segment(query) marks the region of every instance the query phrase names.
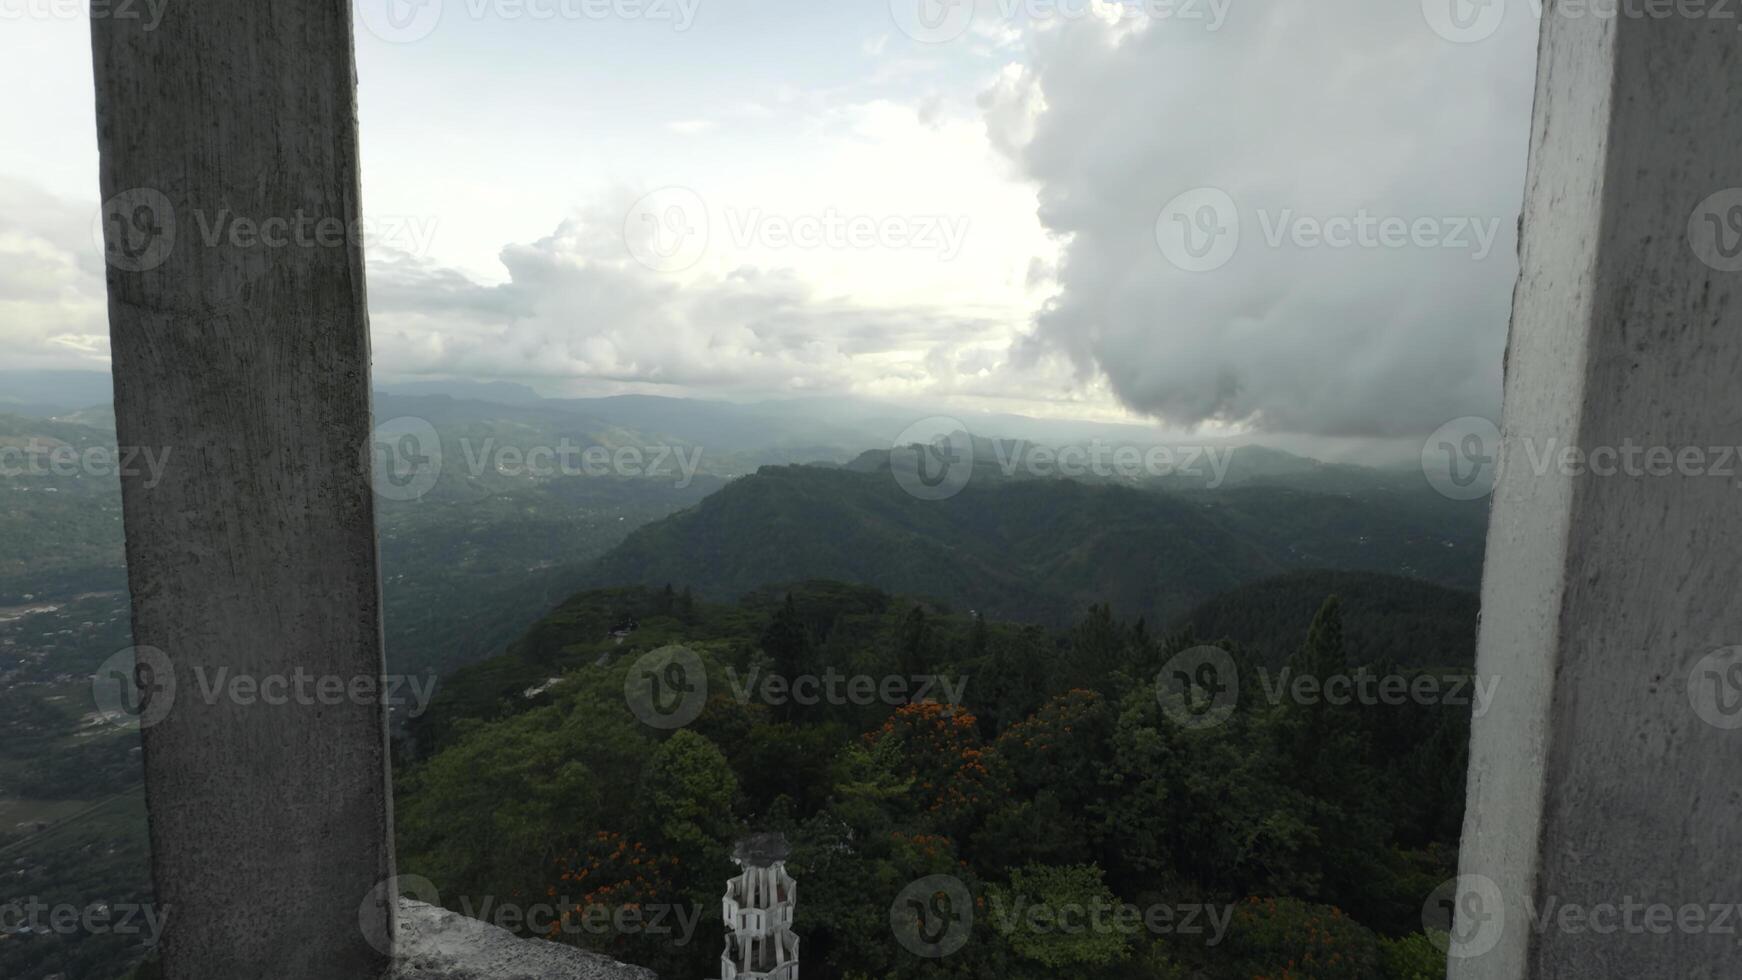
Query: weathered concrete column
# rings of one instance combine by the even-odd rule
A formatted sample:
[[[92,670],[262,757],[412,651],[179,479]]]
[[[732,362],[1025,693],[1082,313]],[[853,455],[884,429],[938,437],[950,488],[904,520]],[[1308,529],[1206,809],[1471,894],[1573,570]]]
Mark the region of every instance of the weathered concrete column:
[[[369,353],[359,214],[359,174],[351,11],[348,0],[177,0],[164,6],[161,23],[105,13],[92,19],[118,442],[171,452],[161,485],[133,476],[122,483],[135,641],[161,651],[173,678],[150,693],[144,751],[157,898],[169,915],[161,956],[170,980],[374,978],[386,970],[392,895],[359,913],[359,902],[393,873],[385,710],[368,688],[384,671],[372,490],[365,460],[371,429]]]
[[[1488,545],[1478,669],[1500,679],[1496,703],[1475,725],[1451,976],[1463,980],[1511,978],[1736,977],[1742,957],[1731,913],[1742,899],[1742,731],[1728,726],[1742,692],[1728,647],[1742,643],[1742,471],[1721,447],[1742,444],[1742,190],[1742,32],[1714,6],[1630,4],[1634,15],[1600,16],[1598,4],[1562,5],[1551,0],[1544,15],[1537,99],[1505,389],[1504,441]]]

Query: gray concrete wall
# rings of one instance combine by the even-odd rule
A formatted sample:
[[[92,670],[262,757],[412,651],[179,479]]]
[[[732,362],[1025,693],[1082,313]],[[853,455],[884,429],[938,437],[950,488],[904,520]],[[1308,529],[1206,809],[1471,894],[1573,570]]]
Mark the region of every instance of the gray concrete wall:
[[[1450,974],[1457,979],[1638,977],[1716,978],[1742,975],[1736,921],[1723,933],[1711,921],[1714,910],[1742,904],[1742,732],[1727,729],[1694,695],[1717,651],[1742,642],[1742,494],[1736,473],[1722,474],[1721,446],[1742,444],[1742,279],[1704,237],[1732,216],[1718,192],[1742,186],[1742,119],[1732,106],[1742,87],[1742,38],[1733,19],[1684,16],[1606,18],[1552,2],[1545,11],[1531,162],[1524,211],[1522,266],[1508,351],[1503,459],[1488,547],[1478,670],[1499,680],[1497,701],[1474,728],[1459,907]],[[1543,461],[1568,444],[1586,451],[1634,446],[1703,451],[1705,473],[1597,472]],[[1690,926],[1689,908],[1705,909],[1705,925]],[[1650,905],[1673,911],[1666,927]]]
[[[168,471],[155,489],[136,477],[122,483],[136,642],[162,650],[174,676],[145,715],[144,751],[158,902],[169,912],[161,953],[170,980],[379,977],[389,964],[377,946],[392,928],[388,901],[358,913],[359,902],[393,872],[384,708],[367,696],[264,703],[246,687],[278,677],[376,678],[384,669],[372,491],[364,465],[371,430],[368,339],[362,249],[346,228],[360,215],[351,8],[344,0],[245,3],[176,0],[153,31],[144,19],[95,17],[92,24],[119,443],[170,450]],[[245,687],[207,694],[223,667]]]

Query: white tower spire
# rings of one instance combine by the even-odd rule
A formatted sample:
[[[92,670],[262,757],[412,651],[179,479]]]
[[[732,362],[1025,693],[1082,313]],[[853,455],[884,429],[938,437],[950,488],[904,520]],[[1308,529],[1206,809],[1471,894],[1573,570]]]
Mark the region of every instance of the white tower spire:
[[[738,843],[733,859],[743,870],[739,876],[729,881],[723,901],[723,914],[727,936],[722,958],[722,980],[799,980],[799,940],[793,930],[796,901],[796,881],[786,872],[784,861],[789,849],[785,838],[776,833],[750,837]]]

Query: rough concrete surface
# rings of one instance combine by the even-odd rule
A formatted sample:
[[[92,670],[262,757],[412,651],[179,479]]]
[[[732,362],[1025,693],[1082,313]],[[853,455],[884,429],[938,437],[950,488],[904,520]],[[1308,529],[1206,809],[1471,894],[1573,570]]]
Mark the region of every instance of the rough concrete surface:
[[[152,706],[166,709],[142,734],[156,901],[171,911],[160,947],[166,980],[241,978],[372,980],[387,970],[392,906],[383,900],[359,917],[358,902],[393,871],[385,707],[365,695],[288,698],[284,684],[299,676],[326,685],[378,684],[384,667],[373,489],[365,462],[371,439],[370,353],[361,238],[351,233],[361,213],[351,5],[347,0],[258,3],[179,0],[164,7],[161,23],[97,14],[91,19],[117,433],[120,446],[168,454],[161,482],[123,470],[122,489],[134,636],[167,660]]]
[[[1742,734],[1720,717],[1703,717],[1691,695],[1722,679],[1705,665],[1716,652],[1742,643],[1742,502],[1735,470],[1720,449],[1742,441],[1742,260],[1742,121],[1733,104],[1742,81],[1742,43],[1732,20],[1677,12],[1651,17],[1594,17],[1588,7],[1551,2],[1544,12],[1534,128],[1521,238],[1521,268],[1507,357],[1502,463],[1489,534],[1477,667],[1498,695],[1474,727],[1460,873],[1487,886],[1488,895],[1460,901],[1449,976],[1456,980],[1598,980],[1643,977],[1730,980],[1742,975],[1735,914],[1742,900]],[[1559,445],[1595,455],[1631,446],[1693,453],[1711,469],[1625,472],[1537,465]]]
[[[523,940],[507,931],[435,906],[410,900],[401,900],[398,917],[399,943],[393,980],[657,980],[655,973],[644,968],[626,965],[596,954],[541,940]]]

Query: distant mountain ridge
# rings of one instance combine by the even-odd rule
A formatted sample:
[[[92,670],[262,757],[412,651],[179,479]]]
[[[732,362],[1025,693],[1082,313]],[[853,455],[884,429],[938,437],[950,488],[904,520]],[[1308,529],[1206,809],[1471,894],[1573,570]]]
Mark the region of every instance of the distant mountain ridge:
[[[961,421],[1002,437],[974,436],[975,473],[966,492],[941,504],[915,500],[897,487],[888,466],[887,431],[911,424],[890,406],[836,399],[738,403],[632,395],[584,399],[544,399],[525,386],[494,382],[387,385],[374,400],[378,423],[408,418],[429,423],[441,440],[441,478],[420,500],[383,500],[379,515],[395,661],[408,668],[459,663],[486,655],[559,598],[586,586],[687,584],[722,602],[772,582],[830,577],[1022,620],[1058,624],[1098,601],[1164,625],[1219,592],[1294,570],[1332,567],[1404,575],[1468,590],[1477,587],[1486,505],[1449,502],[1431,491],[1419,470],[1327,463],[1264,446],[1195,446],[1220,464],[1197,472],[1061,476],[1012,462],[1066,446],[1151,451],[1154,429],[983,415]],[[62,597],[123,587],[119,494],[114,476],[4,478],[10,504],[0,521],[14,547],[0,564],[0,597]],[[0,414],[0,445],[114,445],[107,373],[71,371],[58,387],[70,405],[101,396],[103,402],[46,418]],[[648,470],[540,477],[523,464],[543,447],[643,450]],[[10,375],[0,371],[0,398],[53,393],[57,385],[3,387]],[[626,541],[633,527],[687,508],[692,510]],[[990,429],[995,417],[1016,428]]]
[[[111,378],[108,372],[63,370],[59,371],[0,371],[0,412],[43,418],[58,416],[79,410],[107,404],[114,398]]]
[[[1436,506],[1413,496],[1377,489],[1361,495],[1322,494],[1281,486],[1249,486],[1217,491],[1167,491],[1052,479],[975,479],[955,497],[922,501],[906,494],[886,472],[782,465],[730,483],[698,505],[638,529],[596,563],[588,577],[595,586],[675,584],[712,599],[730,601],[767,583],[829,578],[932,599],[999,618],[1054,624],[1066,623],[1092,603],[1110,603],[1118,613],[1165,625],[1215,595],[1290,571],[1328,567],[1407,575],[1467,590],[1478,582],[1484,520],[1480,511]]]
[[[1227,449],[1241,444],[1246,438],[1209,438],[1168,431],[1160,423],[1137,420],[1112,421],[1042,417],[921,402],[903,403],[846,394],[813,395],[744,401],[702,397],[640,394],[552,398],[519,381],[433,378],[377,382],[376,401],[446,399],[470,405],[479,414],[507,419],[525,411],[547,422],[555,416],[582,417],[589,422],[705,446],[709,455],[766,463],[829,461],[843,463],[868,447],[890,447],[918,422],[947,416],[977,435],[1053,446],[1103,444],[1140,447],[1185,442]],[[56,418],[84,409],[109,406],[113,386],[107,370],[78,371],[0,371],[0,412]],[[1268,440],[1296,461],[1351,460],[1373,465],[1413,467],[1420,446],[1408,440],[1343,440],[1274,433]]]

